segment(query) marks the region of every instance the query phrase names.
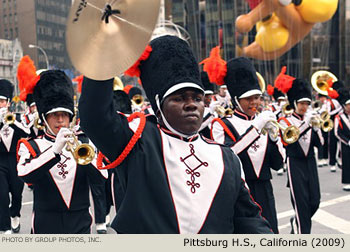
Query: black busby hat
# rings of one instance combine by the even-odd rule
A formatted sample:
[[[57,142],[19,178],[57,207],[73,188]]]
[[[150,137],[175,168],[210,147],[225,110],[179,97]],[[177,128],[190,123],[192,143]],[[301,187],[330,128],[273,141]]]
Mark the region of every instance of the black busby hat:
[[[209,78],[207,72],[203,71],[200,73],[201,77],[202,84],[204,87],[205,94],[213,94],[214,92],[214,88],[213,84],[209,81]]]
[[[42,116],[54,112],[59,111],[63,111],[68,112],[71,116],[71,120],[74,114],[74,92],[72,83],[65,73],[59,70],[48,70],[40,73],[40,80],[36,84],[34,88],[33,95],[34,100],[37,106],[37,109],[41,120],[43,120]]]
[[[113,93],[113,98],[115,109],[115,110],[126,114],[132,114],[131,101],[128,95],[122,90],[115,90]]]
[[[131,99],[136,95],[142,95],[142,90],[140,88],[136,87],[132,87],[129,91],[128,93],[129,99]]]
[[[198,89],[204,92],[203,87],[201,83],[199,69],[197,62],[190,47],[187,42],[175,36],[165,35],[152,40],[141,57],[130,69],[125,72],[126,75],[135,76],[139,75],[144,89],[154,111],[158,110],[156,99],[158,100],[160,106],[165,97],[178,90],[183,88],[190,87]]]
[[[340,95],[336,98],[337,100],[341,105],[345,105],[350,103],[350,93],[348,89],[346,89],[343,87],[344,88],[339,88],[337,91],[337,93]]]
[[[1,79],[0,82],[0,98],[3,99],[7,99],[11,100],[13,95],[14,87],[11,82],[5,79]]]
[[[311,89],[311,85],[307,80],[301,79],[294,79],[292,83],[292,87],[287,91],[287,95],[288,99],[290,105],[294,108],[294,102],[308,101],[311,102],[312,96]]]
[[[262,94],[259,84],[255,68],[250,60],[244,57],[240,57],[238,58],[234,58],[227,62],[227,72],[224,81],[227,86],[229,92],[231,97],[244,98],[254,95],[258,94]]]
[[[345,87],[344,82],[340,80],[336,81],[332,84],[332,88],[337,91]]]
[[[27,106],[30,106],[28,107],[35,105],[34,99],[32,94],[27,94],[26,99]]]
[[[286,98],[284,94],[276,88],[275,89],[273,95],[274,99],[277,101],[280,99],[284,99]]]

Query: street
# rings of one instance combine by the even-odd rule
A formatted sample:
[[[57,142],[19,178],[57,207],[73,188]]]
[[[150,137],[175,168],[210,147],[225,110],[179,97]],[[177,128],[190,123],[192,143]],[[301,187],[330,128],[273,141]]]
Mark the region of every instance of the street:
[[[319,209],[313,218],[312,229],[312,234],[350,234],[350,217],[349,213],[350,199],[350,192],[342,191],[341,176],[341,170],[337,169],[336,173],[331,173],[328,166],[324,167],[318,168],[320,181],[321,193],[321,204]],[[289,234],[291,229],[290,226],[290,217],[294,215],[294,212],[290,201],[289,190],[286,186],[287,178],[286,172],[282,176],[278,176],[276,172],[272,170],[273,176],[273,180],[272,180],[276,202],[276,206],[278,214],[279,229],[281,234]],[[30,233],[32,204],[32,193],[26,185],[23,195],[23,202],[20,234],[26,234]],[[108,228],[108,233],[116,233],[110,228]],[[95,229],[95,225],[93,225],[93,233],[96,233]],[[111,213],[115,214],[113,207]]]

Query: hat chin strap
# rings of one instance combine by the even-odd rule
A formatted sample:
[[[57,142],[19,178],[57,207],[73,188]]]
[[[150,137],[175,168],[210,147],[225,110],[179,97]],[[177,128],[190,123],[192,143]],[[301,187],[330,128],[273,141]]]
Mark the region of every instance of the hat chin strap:
[[[179,135],[184,138],[189,138],[196,134],[197,134],[197,132],[191,135],[187,135],[179,132],[172,127],[170,125],[167,121],[160,107],[160,105],[159,98],[158,93],[155,98],[156,104],[158,108],[158,110],[159,110],[163,121],[166,127],[172,132],[178,135]]]
[[[241,106],[239,102],[238,101],[237,96],[234,97],[235,102],[242,113],[243,111],[244,113],[244,111]]]
[[[49,133],[53,135],[54,136],[56,136],[56,133],[55,135],[47,122],[45,117],[43,113],[42,116],[42,117],[46,126],[47,130],[48,128]]]

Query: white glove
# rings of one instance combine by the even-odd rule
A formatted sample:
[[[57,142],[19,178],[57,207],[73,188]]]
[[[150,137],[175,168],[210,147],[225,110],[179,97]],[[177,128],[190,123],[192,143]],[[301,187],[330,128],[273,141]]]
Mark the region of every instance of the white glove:
[[[0,109],[0,121],[3,122],[4,116],[8,111],[9,110],[5,107],[4,107]]]
[[[293,0],[279,0],[279,3],[284,6],[285,6],[289,5],[292,1]]]
[[[216,112],[217,107],[220,106],[220,102],[218,101],[214,101],[212,102],[211,102],[209,106],[210,114],[214,115],[213,114]]]
[[[265,126],[269,121],[276,121],[276,117],[274,113],[271,111],[267,110],[262,112],[253,120],[253,121],[252,125],[260,132]]]
[[[311,122],[311,119],[315,117],[317,117],[318,113],[315,111],[311,110],[307,112],[304,117],[304,121],[308,124],[312,123]]]
[[[53,145],[53,151],[56,155],[57,154],[61,153],[62,150],[65,145],[66,145],[67,141],[73,142],[72,131],[67,128],[61,128],[56,137],[55,143]]]
[[[350,141],[349,139],[348,145],[350,146]]]

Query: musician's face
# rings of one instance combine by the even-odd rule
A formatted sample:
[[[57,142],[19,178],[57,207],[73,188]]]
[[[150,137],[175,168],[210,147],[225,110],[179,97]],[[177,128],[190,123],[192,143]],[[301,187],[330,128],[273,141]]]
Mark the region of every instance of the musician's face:
[[[307,111],[310,104],[311,103],[307,101],[303,101],[301,102],[297,102],[296,113],[300,115],[305,115],[305,114]]]
[[[64,127],[67,128],[69,127],[70,117],[69,113],[61,111],[57,111],[59,112],[54,112],[49,114],[46,116],[46,120],[49,126],[55,135],[59,132],[60,128]]]
[[[241,107],[243,111],[241,112],[243,112],[249,116],[251,116],[255,115],[255,114],[258,109],[259,104],[261,103],[260,99],[260,95],[255,95],[239,99],[239,102]]]
[[[196,133],[199,129],[202,123],[203,118],[204,106],[204,97],[203,93],[196,89],[190,88],[185,88],[177,91],[165,98],[165,99],[162,105],[162,110],[165,117],[168,122],[173,128],[179,132],[184,134],[189,135]]]
[[[7,99],[0,99],[0,108],[2,108],[7,107],[8,103],[7,105]]]
[[[209,107],[210,104],[212,99],[212,94],[208,94],[206,95],[205,95],[204,99],[204,103],[206,107]]]
[[[36,105],[33,105],[29,107],[30,113],[34,113],[38,110],[37,109]]]
[[[350,114],[350,104],[346,104],[344,107],[344,109],[346,114]]]

